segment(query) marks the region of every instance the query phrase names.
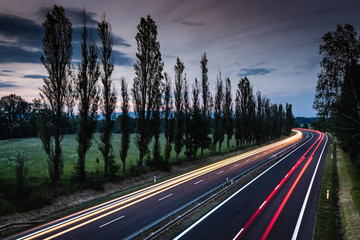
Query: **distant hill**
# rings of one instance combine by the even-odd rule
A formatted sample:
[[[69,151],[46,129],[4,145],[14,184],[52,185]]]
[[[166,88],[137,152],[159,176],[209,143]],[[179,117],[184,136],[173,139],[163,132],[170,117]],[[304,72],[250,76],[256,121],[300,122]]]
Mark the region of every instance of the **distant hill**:
[[[302,125],[306,123],[307,125],[308,123],[308,125],[317,120],[319,119],[316,117],[309,117],[311,118],[303,117],[296,117],[295,120],[296,122],[302,126]]]

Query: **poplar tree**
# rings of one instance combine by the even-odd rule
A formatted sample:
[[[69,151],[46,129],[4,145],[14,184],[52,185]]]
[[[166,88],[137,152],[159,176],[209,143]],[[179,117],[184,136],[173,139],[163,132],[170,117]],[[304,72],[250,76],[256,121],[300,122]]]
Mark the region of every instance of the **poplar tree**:
[[[229,78],[227,76],[225,83],[226,84],[225,91],[224,99],[223,104],[224,102],[223,109],[224,113],[223,122],[223,126],[225,130],[227,137],[227,150],[229,150],[230,145],[230,141],[232,138],[234,131],[233,112],[233,107],[231,91],[231,82]]]
[[[183,95],[184,85],[183,72],[185,68],[184,63],[181,62],[179,58],[177,58],[177,61],[175,67],[174,65],[175,75],[175,92],[174,90],[175,103],[176,113],[175,111],[176,126],[175,143],[176,161],[178,162],[178,158],[184,144],[183,139],[184,128],[183,124],[184,116],[183,109],[184,111],[184,99]]]
[[[82,41],[81,45],[82,55],[81,63],[79,65],[79,71],[76,80],[76,90],[78,94],[79,108],[79,127],[76,138],[78,142],[78,161],[75,168],[76,170],[76,175],[81,179],[85,179],[86,175],[85,167],[86,155],[92,144],[93,133],[95,131],[97,119],[97,112],[99,105],[99,95],[98,80],[100,76],[100,70],[98,62],[98,54],[97,47],[90,34],[90,44],[88,43],[89,35],[86,24],[86,10],[82,11],[83,22]]]
[[[105,176],[109,175],[113,176],[116,172],[118,170],[118,166],[115,164],[114,155],[112,152],[112,130],[114,123],[114,113],[117,99],[116,94],[111,78],[114,68],[114,61],[112,56],[113,40],[112,32],[110,23],[105,19],[105,15],[102,15],[102,21],[98,25],[98,34],[101,40],[101,56],[102,70],[101,81],[103,86],[102,91],[101,107],[104,118],[103,123],[103,130],[100,136],[101,142],[99,146],[99,149],[103,156],[104,162],[104,172]]]
[[[44,28],[44,37],[42,41],[44,55],[41,56],[41,60],[48,73],[48,78],[43,78],[44,84],[40,91],[40,97],[46,104],[49,116],[49,119],[44,114],[40,114],[39,119],[39,135],[48,158],[48,168],[52,184],[59,184],[61,176],[63,172],[63,163],[61,143],[66,125],[63,112],[64,110],[69,83],[69,72],[73,50],[71,45],[73,28],[70,20],[66,17],[64,8],[60,6],[54,5],[52,12],[47,12],[46,19],[42,25]],[[54,137],[53,144],[51,137],[52,133]]]
[[[164,134],[166,141],[166,143],[164,153],[164,158],[166,163],[168,163],[170,159],[170,156],[172,148],[172,144],[174,140],[174,119],[172,111],[173,105],[173,101],[171,95],[171,81],[169,76],[165,73],[164,96],[163,112],[164,118]]]
[[[128,87],[126,83],[124,78],[122,78],[121,81],[121,96],[122,100],[121,109],[122,113],[120,123],[121,133],[122,133],[121,137],[121,141],[120,158],[122,162],[123,166],[123,170],[122,171],[123,175],[125,175],[126,167],[125,165],[129,147],[130,145],[130,128],[129,124],[130,120],[129,113],[129,104]]]
[[[160,88],[162,77],[163,63],[161,59],[160,44],[157,40],[157,26],[154,20],[149,16],[146,19],[141,17],[140,24],[137,26],[138,32],[135,38],[137,43],[136,63],[134,64],[135,76],[133,83],[132,93],[135,113],[137,117],[137,124],[136,131],[137,135],[135,141],[136,145],[139,150],[139,160],[138,165],[141,170],[143,167],[143,160],[148,151],[148,146],[153,136],[154,130],[152,124],[154,117],[153,113],[158,107],[157,103],[154,103],[157,99],[156,95],[158,90],[153,88]]]
[[[219,77],[217,78],[216,89],[215,97],[214,112],[213,143],[213,152],[216,153],[216,146],[219,141],[219,152],[221,152],[221,147],[222,141],[224,140],[224,136],[223,115],[223,108],[222,110],[223,103],[223,99],[224,95],[223,90],[223,85],[221,77],[221,73],[219,73]]]
[[[211,142],[211,137],[210,139],[209,135],[211,132],[211,127],[210,123],[211,115],[211,95],[209,90],[208,73],[208,66],[207,68],[208,61],[206,53],[205,52],[202,56],[200,63],[201,72],[202,78],[201,82],[202,92],[202,129],[199,141],[200,146],[201,150],[201,156],[203,156],[203,151],[210,146]]]

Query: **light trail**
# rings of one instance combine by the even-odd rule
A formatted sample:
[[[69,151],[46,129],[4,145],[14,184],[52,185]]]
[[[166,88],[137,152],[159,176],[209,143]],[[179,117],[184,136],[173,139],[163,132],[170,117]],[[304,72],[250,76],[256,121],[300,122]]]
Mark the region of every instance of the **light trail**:
[[[261,240],[265,240],[272,228],[277,219],[286,203],[291,195],[294,189],[303,175],[305,171],[309,165],[313,158],[314,153],[316,152],[321,143],[324,138],[324,134],[320,134],[322,135],[321,141],[318,144],[306,163],[299,174],[296,179],[292,185],[290,189],[283,200],[280,206],[277,210],[271,221],[266,230],[261,238]]]
[[[290,144],[297,141],[302,137],[302,133],[297,130],[293,130],[297,133],[295,135],[284,140],[258,148],[253,150],[221,161],[198,169],[181,175],[179,176],[137,191],[101,204],[74,214],[53,222],[51,223],[57,223],[54,225],[46,224],[48,227],[22,237],[18,240],[27,239],[32,239],[43,236],[52,232],[71,225],[78,224],[46,239],[51,239],[61,235],[107,216],[156,195],[200,176],[208,173],[246,158],[257,154],[280,146],[286,144]],[[78,223],[91,217],[95,217],[82,223]],[[103,215],[97,216],[99,214]]]
[[[263,203],[252,216],[244,226],[236,235],[232,240],[236,240],[242,237],[242,236],[250,226],[253,222],[255,219],[269,202],[273,197],[275,194],[287,180],[297,168],[302,163],[305,158],[305,157],[317,143],[320,144],[322,140],[323,136],[320,134],[318,138],[316,140],[297,162],[293,167],[280,182]],[[316,148],[312,154],[316,151],[317,147]]]

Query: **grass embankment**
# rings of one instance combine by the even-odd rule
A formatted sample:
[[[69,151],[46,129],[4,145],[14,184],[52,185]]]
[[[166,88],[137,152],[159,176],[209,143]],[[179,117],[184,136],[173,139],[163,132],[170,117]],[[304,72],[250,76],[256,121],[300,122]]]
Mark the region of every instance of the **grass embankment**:
[[[360,177],[352,166],[349,156],[339,149],[337,152],[337,166],[340,186],[339,189],[340,190],[339,195],[341,214],[343,225],[344,239],[360,239],[360,219],[359,215],[360,211]]]
[[[338,195],[339,189],[339,183],[337,170],[336,163],[336,148],[332,143],[328,152],[332,154],[327,155],[322,184],[319,197],[318,205],[318,209],[316,218],[315,229],[313,239],[322,239],[326,240],[335,239],[343,239],[342,226],[339,209],[339,199]],[[327,190],[329,190],[329,199],[327,199]]]
[[[64,165],[64,173],[62,177],[62,183],[55,190],[49,183],[49,178],[46,153],[45,155],[39,138],[28,138],[4,140],[0,141],[0,216],[11,213],[20,212],[50,204],[56,198],[60,196],[71,194],[80,190],[90,188],[97,190],[102,190],[105,183],[110,181],[103,177],[103,163],[101,154],[98,148],[99,134],[95,134],[93,143],[86,156],[86,170],[88,174],[88,178],[86,182],[78,182],[74,177],[74,166],[77,161],[77,143],[75,139],[75,135],[65,135],[62,142],[62,146]],[[26,190],[23,196],[19,197],[15,190],[15,160],[18,153],[21,153],[25,158],[25,165],[27,169],[26,182]],[[127,177],[136,175],[137,167],[138,151],[135,145],[135,135],[131,135],[131,142],[126,164],[127,175],[122,177],[121,170],[119,170],[115,179],[117,181]],[[113,145],[116,162],[122,170],[119,153],[121,134],[113,134]],[[230,151],[235,151],[235,141],[234,137],[230,143]],[[213,154],[210,150],[204,150],[204,158]],[[175,158],[175,153],[173,150],[170,162],[174,164]],[[165,145],[165,139],[163,135],[160,139],[162,147]],[[222,153],[227,153],[226,144],[223,143]],[[184,160],[183,150],[180,156],[180,161]],[[149,149],[153,148],[151,143]],[[100,161],[95,161],[98,157]]]

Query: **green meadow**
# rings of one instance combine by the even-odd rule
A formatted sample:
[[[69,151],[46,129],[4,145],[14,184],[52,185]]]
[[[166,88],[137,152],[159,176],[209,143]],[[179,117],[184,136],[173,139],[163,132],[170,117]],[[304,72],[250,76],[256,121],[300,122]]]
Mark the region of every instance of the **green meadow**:
[[[18,153],[22,154],[25,158],[25,165],[28,170],[27,173],[27,183],[31,185],[44,181],[47,178],[49,178],[47,163],[47,157],[43,149],[39,138],[23,138],[17,139],[0,140],[0,179],[3,180],[10,181],[15,179],[15,164],[14,162]],[[62,148],[64,165],[63,180],[69,180],[74,174],[74,166],[77,161],[77,148],[78,144],[75,138],[75,134],[65,135],[62,142]],[[103,170],[103,163],[102,156],[98,148],[100,140],[100,134],[96,133],[92,141],[92,145],[86,156],[86,171],[89,173],[95,173],[98,168],[102,174]],[[126,162],[126,171],[129,171],[132,167],[137,166],[138,154],[138,150],[135,144],[135,134],[131,134],[131,141]],[[121,143],[121,134],[113,134],[113,151],[116,163],[122,168],[122,163],[119,155]],[[163,134],[160,139],[162,148],[162,152],[165,145],[165,139]],[[234,137],[230,143],[231,150],[235,150],[235,140]],[[173,148],[170,162],[175,162],[175,152]],[[227,152],[226,147],[226,142],[223,142],[222,147],[222,153]],[[204,156],[212,155],[209,149],[204,151]],[[180,160],[184,159],[183,151],[180,155]],[[149,149],[151,152],[152,148],[152,144],[150,144]],[[99,157],[99,165],[95,160]],[[116,174],[121,175],[121,170]],[[200,155],[200,149],[197,154]]]

